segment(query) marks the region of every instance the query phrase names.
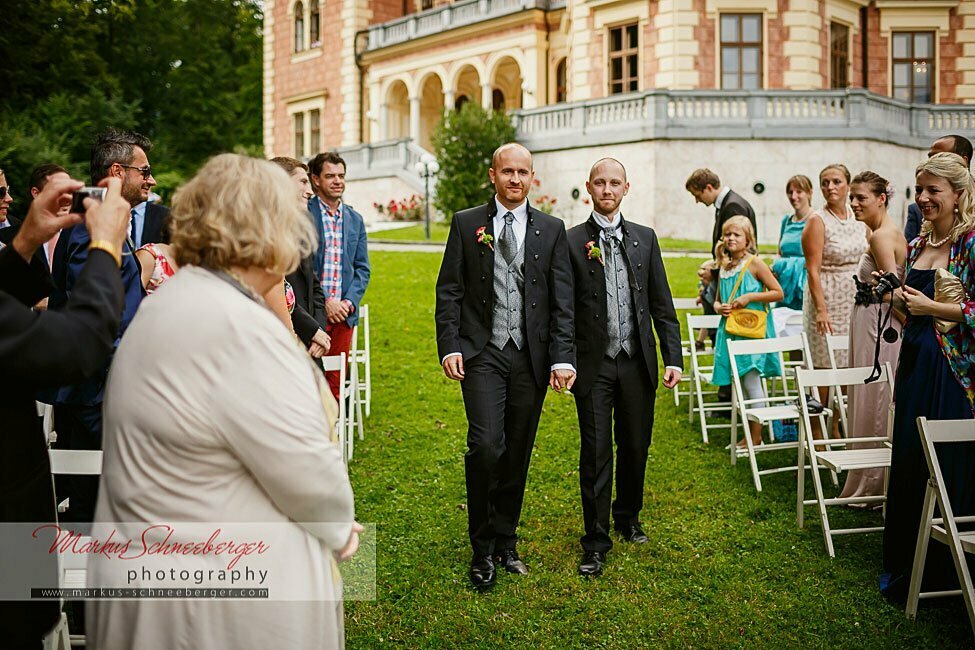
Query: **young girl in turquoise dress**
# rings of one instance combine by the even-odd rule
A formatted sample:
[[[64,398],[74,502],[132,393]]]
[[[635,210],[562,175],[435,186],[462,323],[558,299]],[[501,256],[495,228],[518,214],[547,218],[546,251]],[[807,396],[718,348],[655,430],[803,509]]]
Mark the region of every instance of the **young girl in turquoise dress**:
[[[715,248],[716,258],[720,268],[718,293],[714,305],[715,312],[722,316],[715,341],[715,354],[712,384],[723,387],[732,383],[731,369],[727,341],[743,338],[726,333],[726,320],[732,310],[745,308],[768,312],[769,304],[783,299],[782,288],[770,269],[757,255],[756,239],[750,222],[745,216],[735,216],[726,221],[722,229],[722,236]],[[760,399],[766,396],[760,378],[781,373],[777,355],[769,353],[736,357],[736,363],[745,399]],[[762,444],[762,424],[754,422],[748,422],[753,445]],[[776,338],[772,314],[767,314],[765,338]],[[753,406],[763,406],[757,401]],[[744,440],[738,444],[744,446]]]

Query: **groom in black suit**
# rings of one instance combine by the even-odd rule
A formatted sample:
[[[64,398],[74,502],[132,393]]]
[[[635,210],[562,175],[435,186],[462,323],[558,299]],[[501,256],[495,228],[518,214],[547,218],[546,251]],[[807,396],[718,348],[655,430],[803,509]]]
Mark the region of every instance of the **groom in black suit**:
[[[655,233],[652,229],[624,220],[618,207],[629,188],[622,163],[607,157],[593,165],[586,186],[595,207],[590,219],[568,231],[568,244],[574,279],[578,375],[574,390],[581,431],[580,478],[585,534],[581,540],[584,552],[578,571],[585,576],[599,575],[612,544],[609,532],[610,514],[617,530],[626,542],[645,543],[649,540],[640,525],[646,463],[651,437],[658,372],[656,330],[665,367],[663,385],[671,390],[680,380],[682,372],[680,329]],[[614,438],[616,443],[616,500],[612,502]]]
[[[465,463],[470,541],[474,550],[469,575],[474,587],[484,589],[494,585],[496,562],[509,573],[526,574],[528,569],[516,553],[516,530],[521,510],[529,462],[547,385],[558,391],[572,386],[575,378],[573,340],[573,288],[563,221],[528,206],[527,197],[534,176],[531,153],[520,144],[508,143],[494,152],[489,175],[497,193],[488,203],[454,214],[436,287],[436,322],[439,357],[446,377],[460,382],[469,425]]]

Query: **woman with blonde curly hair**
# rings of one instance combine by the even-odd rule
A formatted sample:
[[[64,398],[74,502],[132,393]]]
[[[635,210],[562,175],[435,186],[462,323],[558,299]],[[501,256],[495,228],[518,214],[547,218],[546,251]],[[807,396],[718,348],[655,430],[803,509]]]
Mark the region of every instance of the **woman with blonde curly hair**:
[[[891,601],[903,602],[909,584],[928,473],[916,423],[919,415],[932,419],[971,419],[975,413],[975,183],[962,158],[952,153],[937,153],[917,168],[916,199],[924,221],[920,235],[909,246],[903,291],[895,292],[895,306],[907,313],[896,377],[892,461],[890,470],[884,538],[882,590]],[[975,445],[959,442],[940,458],[946,488],[956,517],[975,514]],[[931,544],[925,565],[923,591],[958,588],[952,561],[945,545]],[[944,269],[959,279],[966,295],[961,302],[936,302],[934,298],[936,271]]]
[[[353,521],[353,496],[344,461],[334,433],[334,403],[321,374],[293,335],[283,327],[261,297],[281,282],[311,250],[316,233],[296,202],[293,187],[285,172],[273,163],[226,153],[210,160],[175,196],[172,209],[172,245],[180,271],[139,310],[115,356],[106,391],[103,474],[96,515],[97,522],[200,522],[226,530],[234,525],[211,522],[257,522],[275,541],[270,544],[273,600],[114,600],[93,602],[88,609],[89,647],[335,648],[343,646],[342,587],[335,561],[348,558],[357,550],[359,526]],[[119,572],[118,561],[101,555],[88,566],[95,584],[104,584]],[[226,555],[206,555],[192,560],[194,568],[227,569]],[[129,588],[181,587],[169,580],[161,585],[143,572]],[[176,530],[169,543],[201,541]],[[207,587],[226,587],[211,570]],[[186,567],[189,560],[172,557],[169,566]]]

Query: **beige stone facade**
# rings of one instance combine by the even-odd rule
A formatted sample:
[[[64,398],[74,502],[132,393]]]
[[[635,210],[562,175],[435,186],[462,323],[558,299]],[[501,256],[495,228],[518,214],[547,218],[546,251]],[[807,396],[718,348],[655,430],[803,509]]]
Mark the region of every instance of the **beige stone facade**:
[[[771,90],[815,90],[846,86],[865,87],[876,94],[937,103],[975,103],[975,0],[458,0],[454,3],[386,0],[268,0],[265,4],[264,140],[267,153],[307,156],[323,149],[407,137],[425,147],[442,111],[468,101],[507,110],[606,97],[619,92],[671,89],[761,88]],[[318,38],[311,32],[317,10]],[[411,14],[417,6],[431,7]]]

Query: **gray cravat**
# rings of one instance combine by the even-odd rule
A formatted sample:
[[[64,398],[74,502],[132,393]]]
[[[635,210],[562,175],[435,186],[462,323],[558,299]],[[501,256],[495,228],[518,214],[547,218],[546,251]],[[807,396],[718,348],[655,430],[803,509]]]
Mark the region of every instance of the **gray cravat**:
[[[508,211],[503,217],[505,224],[502,230],[499,240],[499,248],[506,263],[510,264],[514,257],[517,251],[517,246],[512,225],[514,218],[513,212]]]
[[[617,227],[605,227],[602,229],[603,231],[605,241],[612,247],[618,246],[619,242],[616,237],[616,233]]]

